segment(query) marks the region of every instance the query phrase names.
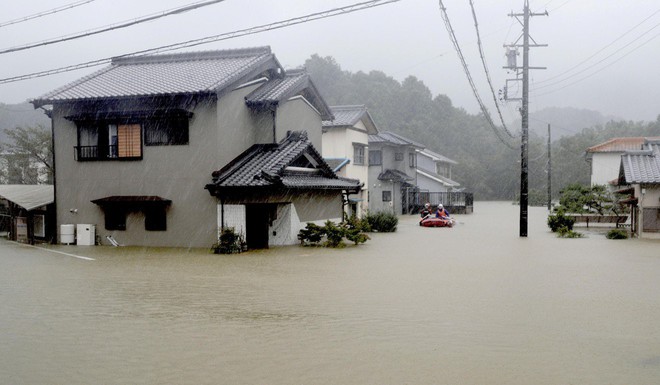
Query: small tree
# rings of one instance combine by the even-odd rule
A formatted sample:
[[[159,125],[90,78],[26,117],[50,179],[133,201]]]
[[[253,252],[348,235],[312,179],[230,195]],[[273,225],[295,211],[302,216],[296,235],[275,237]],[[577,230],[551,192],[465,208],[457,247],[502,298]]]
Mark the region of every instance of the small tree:
[[[53,183],[53,169],[52,136],[49,130],[40,125],[35,127],[19,127],[4,130],[9,140],[6,144],[5,142],[0,149],[7,159],[8,166],[8,170],[6,170],[7,182],[14,184],[22,184]]]

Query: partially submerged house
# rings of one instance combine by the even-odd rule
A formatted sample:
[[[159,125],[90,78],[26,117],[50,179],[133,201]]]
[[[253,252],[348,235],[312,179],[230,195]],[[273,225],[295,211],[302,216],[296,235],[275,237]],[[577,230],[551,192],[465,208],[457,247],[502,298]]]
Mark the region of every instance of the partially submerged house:
[[[631,206],[631,231],[639,237],[660,239],[660,140],[645,140],[643,150],[629,151],[620,156],[620,162],[618,182],[620,186],[627,185],[629,189],[621,189],[618,191],[628,193],[630,198],[623,200]]]
[[[409,211],[407,199],[409,191],[417,189],[417,149],[423,149],[423,146],[399,135],[389,132],[381,132],[374,135],[369,135],[369,149],[368,153],[369,171],[369,205],[371,212],[388,211],[398,215]]]
[[[369,187],[369,172],[368,163],[369,135],[376,135],[378,130],[365,105],[348,105],[344,106],[330,106],[334,119],[323,121],[322,149],[324,158],[332,167],[334,172],[343,177],[360,180],[364,185],[358,194],[349,198],[347,214],[360,216],[368,209]]]
[[[460,188],[460,184],[452,179],[452,166],[459,163],[451,159],[425,148],[423,149],[417,149],[417,165],[416,169],[417,175],[417,185],[421,191],[432,192],[449,192]]]
[[[33,244],[39,242],[47,242],[55,237],[54,185],[0,185],[0,231],[7,232],[10,240]]]
[[[359,189],[359,182],[339,179],[322,160],[316,149],[321,149],[321,121],[334,118],[305,71],[286,72],[267,46],[258,48],[116,58],[109,66],[31,101],[35,107],[52,106],[49,114],[53,122],[57,224],[95,224],[100,240],[109,235],[124,245],[208,247],[217,241],[220,227],[229,222],[243,229],[248,245],[256,247],[293,242],[300,222],[340,218],[346,194]],[[272,228],[277,221],[291,223],[289,227]],[[226,216],[228,212],[238,212],[230,222]]]

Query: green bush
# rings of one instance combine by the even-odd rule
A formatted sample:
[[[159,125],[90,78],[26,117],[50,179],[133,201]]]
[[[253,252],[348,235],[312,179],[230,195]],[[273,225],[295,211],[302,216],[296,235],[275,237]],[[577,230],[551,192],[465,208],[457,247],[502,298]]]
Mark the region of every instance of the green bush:
[[[606,237],[608,239],[627,239],[628,237],[628,233],[626,230],[622,229],[612,229],[607,232]]]
[[[582,238],[583,234],[572,230],[564,226],[558,228],[557,233],[558,233],[558,237],[565,238]]]
[[[547,222],[552,232],[557,232],[560,228],[565,228],[570,231],[573,229],[574,219],[566,216],[565,217],[564,210],[560,207],[554,215],[549,215]]]
[[[372,231],[381,232],[395,232],[397,228],[398,222],[397,216],[391,213],[387,212],[378,212],[374,214],[369,213],[365,218],[371,228]]]
[[[301,229],[297,237],[301,241],[301,245],[318,245],[324,237],[325,233],[325,228],[317,225],[313,223],[307,223],[305,229]]]
[[[212,247],[212,251],[216,254],[227,254],[240,253],[245,250],[246,246],[242,234],[236,232],[232,226],[227,228],[223,229],[220,235],[218,243],[214,244]]]
[[[345,247],[344,238],[356,245],[363,243],[370,239],[368,235],[364,233],[364,229],[369,227],[366,221],[352,217],[339,224],[337,224],[329,220],[325,222],[324,226],[319,226],[313,223],[307,223],[306,228],[300,230],[297,236],[303,246],[317,246],[322,244],[323,246],[337,248]]]

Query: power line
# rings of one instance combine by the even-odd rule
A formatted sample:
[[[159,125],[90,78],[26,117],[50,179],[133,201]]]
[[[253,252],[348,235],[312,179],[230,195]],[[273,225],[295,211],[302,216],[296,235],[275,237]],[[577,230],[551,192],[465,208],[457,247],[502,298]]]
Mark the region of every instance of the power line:
[[[72,3],[49,10],[41,12],[27,16],[12,20],[0,23],[0,28],[3,27],[27,21],[49,15],[66,10],[80,6],[97,0],[83,0],[76,2]]]
[[[501,136],[480,96],[470,73],[465,59],[452,27],[442,0],[439,0],[439,5],[442,12],[442,16],[449,34],[451,40],[462,64],[469,83],[485,118],[500,141],[512,150],[516,149],[513,145],[509,143]]]
[[[478,24],[476,13],[473,1],[471,0],[469,1],[471,8],[472,14],[475,25],[478,46],[481,59],[486,76],[488,84],[490,88],[497,111],[504,130],[508,135],[509,137],[513,138],[514,136],[508,129],[504,120],[502,114],[493,85],[491,79],[486,62],[485,56],[481,42],[480,34]]]
[[[20,51],[42,46],[54,44],[77,39],[131,26],[173,15],[184,13],[196,9],[215,4],[226,0],[211,0],[209,1],[202,1],[171,9],[161,12],[126,21],[104,26],[83,32],[63,36],[39,42],[31,43],[21,46],[12,47],[0,50],[0,54],[3,54]]]
[[[597,51],[593,54],[574,66],[572,68],[557,75],[546,79],[542,81],[537,82],[537,84],[544,84],[561,77],[566,74],[571,72],[599,54],[616,43],[618,41],[622,39],[636,29],[645,22],[660,12],[660,9],[658,9],[648,17],[644,19],[627,31],[614,40]],[[639,37],[643,36],[658,26],[658,23],[655,26],[641,35],[636,39],[633,42],[639,39]],[[629,46],[632,42],[628,44]]]
[[[117,56],[116,58],[145,55],[148,54],[171,51],[238,37],[287,27],[312,21],[350,13],[359,11],[401,1],[402,0],[372,0],[343,7],[331,9],[326,11],[311,14],[304,16],[250,28],[183,42],[134,52]],[[29,79],[42,77],[110,63],[113,58],[104,58],[83,63],[27,74],[0,79],[0,84],[10,83]]]
[[[620,57],[589,74],[560,88],[548,91],[540,94],[536,94],[536,96],[542,96],[550,94],[574,85],[591,77],[617,63],[640,48],[649,43],[658,37],[660,33],[657,33],[647,40],[627,52]],[[550,84],[533,89],[536,93],[538,90],[547,88],[551,86],[559,84],[588,70],[602,63],[620,52],[619,50],[603,59],[593,65],[588,67],[583,70],[564,79]],[[646,34],[660,25],[659,23],[650,30],[645,33]],[[637,39],[624,47],[627,47],[639,39]]]

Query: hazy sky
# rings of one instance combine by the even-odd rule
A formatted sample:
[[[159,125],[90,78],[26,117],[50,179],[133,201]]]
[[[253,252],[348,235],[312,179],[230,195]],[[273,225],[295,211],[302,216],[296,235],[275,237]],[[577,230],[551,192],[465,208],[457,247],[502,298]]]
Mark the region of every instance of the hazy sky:
[[[532,17],[531,34],[535,41],[548,47],[530,49],[531,65],[549,67],[531,73],[531,111],[547,107],[571,107],[598,110],[604,114],[635,120],[655,120],[660,113],[660,3],[656,0],[530,0],[532,12],[549,12],[549,16]],[[269,45],[285,68],[299,67],[313,54],[334,57],[343,69],[354,72],[380,70],[400,81],[411,74],[423,81],[434,94],[447,94],[456,106],[476,114],[478,107],[443,21],[438,0],[402,0],[394,3],[354,13],[190,48],[185,50],[208,50]],[[72,41],[0,55],[0,79],[95,60],[275,22],[356,3],[361,0],[228,0],[214,5],[130,27]],[[0,27],[0,49],[24,45],[151,15],[196,2],[192,0],[96,0],[87,4],[38,19]],[[523,28],[509,13],[522,11],[524,0],[473,0],[490,74],[496,91],[515,75],[504,70],[505,59],[503,45],[517,41]],[[468,0],[443,0],[452,24],[482,98],[495,117],[495,106],[486,81],[479,56],[475,29]],[[51,76],[0,85],[0,103],[16,103],[37,97],[100,68],[94,67]],[[48,0],[16,1],[4,0],[1,23],[76,2],[72,0]],[[508,102],[501,107],[507,121],[517,117],[518,103]]]

